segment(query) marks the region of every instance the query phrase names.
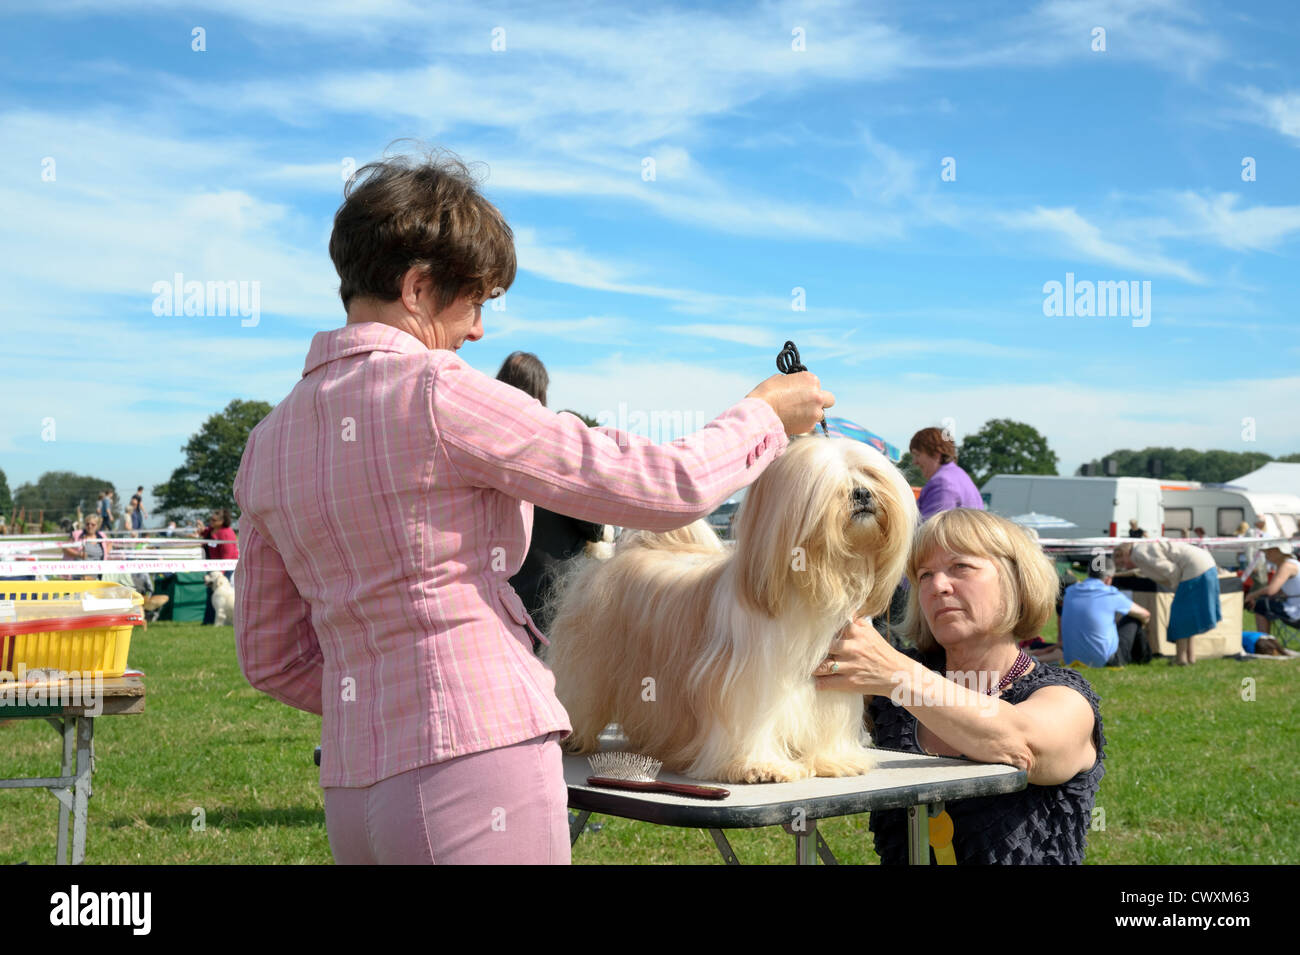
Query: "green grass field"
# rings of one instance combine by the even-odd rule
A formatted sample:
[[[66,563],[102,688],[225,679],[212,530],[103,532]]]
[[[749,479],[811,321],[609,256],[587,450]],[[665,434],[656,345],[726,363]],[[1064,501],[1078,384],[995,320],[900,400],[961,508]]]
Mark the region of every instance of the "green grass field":
[[[331,862],[312,750],[318,741],[319,719],[281,704],[249,688],[237,669],[232,629],[160,622],[133,635],[130,665],[145,671],[148,694],[145,714],[101,719],[96,726],[97,760],[86,861],[91,864],[268,863]],[[1096,805],[1105,812],[1089,839],[1089,863],[1300,863],[1300,792],[1297,788],[1300,742],[1300,664],[1288,662],[1217,660],[1174,669],[1162,662],[1120,670],[1084,671],[1101,695],[1107,740],[1107,771]],[[605,828],[582,835],[573,852],[577,863],[721,863],[709,835],[594,816]],[[0,791],[0,863],[54,862],[58,803],[44,790]],[[0,776],[58,774],[60,749],[56,733],[42,720],[5,721],[0,709]],[[841,862],[875,862],[865,816],[823,821],[820,828]],[[792,839],[778,829],[729,833],[741,862],[793,862]],[[1243,700],[1243,680],[1253,679],[1255,700]],[[206,827],[197,830],[195,809],[202,809]]]

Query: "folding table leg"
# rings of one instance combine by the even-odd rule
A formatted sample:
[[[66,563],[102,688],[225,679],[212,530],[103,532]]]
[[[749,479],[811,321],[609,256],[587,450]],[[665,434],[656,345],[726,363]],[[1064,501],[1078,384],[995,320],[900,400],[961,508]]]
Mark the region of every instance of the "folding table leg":
[[[709,832],[713,839],[718,850],[722,856],[724,863],[728,865],[740,865],[739,861],[723,831],[719,829],[710,829]]]
[[[570,836],[571,846],[576,843],[577,839],[583,832],[588,819],[591,814],[590,810],[581,810],[576,817],[570,817]]]
[[[88,806],[92,768],[91,763],[91,750],[93,738],[93,718],[84,716],[71,717],[76,729],[76,777],[74,791],[72,864],[77,865],[83,862],[85,853],[88,813]]]
[[[795,839],[795,865],[816,865],[819,853],[819,844],[824,845],[817,830],[817,820],[802,820],[797,826],[790,823],[782,824],[785,831],[793,835]]]
[[[819,831],[816,832],[816,851],[823,864],[830,865],[839,865],[838,861]]]
[[[75,727],[73,718],[67,717],[62,720],[63,751],[60,777],[67,778],[71,776],[75,749]],[[66,797],[60,801],[56,860],[58,865],[66,865],[68,860],[69,808],[69,801]]]
[[[921,804],[907,807],[908,835],[908,860],[910,865],[928,865],[930,853],[929,840],[929,817],[927,805]]]

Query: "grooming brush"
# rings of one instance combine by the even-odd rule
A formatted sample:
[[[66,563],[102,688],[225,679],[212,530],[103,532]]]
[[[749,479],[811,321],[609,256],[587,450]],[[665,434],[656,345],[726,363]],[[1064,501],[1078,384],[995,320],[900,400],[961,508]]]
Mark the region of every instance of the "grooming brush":
[[[796,346],[792,341],[787,341],[782,350],[777,356],[776,363],[779,372],[783,374],[791,374],[808,371],[807,367],[802,364],[800,355]],[[823,413],[823,419],[819,422],[825,436],[829,436],[827,424]]]
[[[594,774],[586,779],[589,786],[635,791],[665,793],[705,799],[723,799],[730,795],[729,791],[719,787],[661,782],[655,779],[662,767],[662,762],[647,756],[626,752],[604,752],[594,754],[587,759]]]

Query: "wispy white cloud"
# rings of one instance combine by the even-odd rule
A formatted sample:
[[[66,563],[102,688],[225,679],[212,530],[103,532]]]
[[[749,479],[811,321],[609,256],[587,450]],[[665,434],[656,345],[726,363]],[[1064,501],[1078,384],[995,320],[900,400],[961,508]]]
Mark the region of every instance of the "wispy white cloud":
[[[1178,200],[1186,219],[1186,231],[1227,248],[1239,250],[1262,250],[1273,249],[1294,234],[1300,233],[1300,205],[1240,207],[1241,195],[1232,193],[1223,193],[1207,196],[1189,192],[1179,194]]]
[[[775,333],[768,329],[754,326],[703,324],[668,326],[661,329],[664,333],[706,338],[760,348],[779,350],[783,341],[779,333]]]
[[[511,310],[507,302],[507,311],[498,313],[486,310],[484,314],[485,342],[517,342],[535,340],[553,343],[557,341],[578,342],[588,345],[634,345],[636,338],[636,324],[621,316],[586,316],[578,318],[539,318]]]
[[[887,204],[900,197],[908,197],[916,192],[919,166],[919,162],[873,136],[869,130],[864,128],[860,133],[862,144],[873,161],[861,166],[857,177],[849,183],[854,196],[862,196]]]
[[[1206,281],[1199,273],[1185,263],[1157,253],[1130,248],[1104,237],[1100,228],[1083,217],[1072,207],[1046,208],[1039,206],[1031,212],[1008,213],[1001,216],[1000,220],[1005,227],[1043,233],[1058,239],[1063,253],[1081,256],[1090,261],[1120,267],[1140,274],[1172,276],[1195,284],[1202,284]]]
[[[149,316],[155,281],[170,281],[178,271],[191,280],[260,282],[261,312],[316,321],[342,313],[336,296],[337,280],[322,247],[314,249],[308,239],[320,236],[290,205],[258,197],[242,189],[211,185],[235,177],[239,163],[254,161],[239,143],[222,152],[167,137],[137,133],[111,115],[70,117],[24,112],[0,114],[0,160],[7,168],[32,170],[30,175],[0,184],[0,203],[9,221],[34,224],[31,229],[9,229],[0,234],[0,273],[11,298],[39,301],[53,294],[70,298],[86,292],[129,296],[137,315]],[[55,178],[42,181],[39,158],[51,157]]]
[[[1013,20],[1012,41],[995,51],[992,56],[1019,56],[1023,62],[1065,59],[1082,60],[1101,57],[1143,62],[1190,77],[1197,77],[1209,66],[1227,57],[1231,50],[1221,31],[1210,28],[1198,4],[1176,0],[1046,0],[1021,18]],[[1105,51],[1094,50],[1093,30],[1099,27],[1105,31]]]
[[[55,306],[35,311],[8,304],[0,309],[0,323],[12,330],[26,324],[33,333],[5,335],[6,373],[0,377],[0,404],[13,412],[0,419],[0,452],[21,454],[50,453],[82,442],[115,441],[124,451],[158,439],[177,445],[195,431],[207,417],[237,397],[278,401],[300,377],[309,342],[304,337],[276,338],[261,328],[240,329],[237,320],[231,332],[195,334],[195,326],[211,319],[179,318],[151,324],[99,317],[93,321],[64,317]],[[57,447],[47,447],[36,439],[46,418],[54,420]]]
[[[1300,145],[1300,91],[1289,90],[1281,93],[1266,93],[1253,86],[1249,86],[1236,91],[1250,107],[1246,112],[1246,118],[1253,122],[1266,126],[1295,141],[1295,145]]]

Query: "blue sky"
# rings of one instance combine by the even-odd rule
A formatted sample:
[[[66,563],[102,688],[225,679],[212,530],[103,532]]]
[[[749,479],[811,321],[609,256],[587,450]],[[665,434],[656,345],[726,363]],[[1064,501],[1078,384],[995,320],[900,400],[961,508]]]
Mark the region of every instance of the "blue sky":
[[[344,322],[326,246],[346,169],[380,156],[394,139],[412,137],[483,165],[484,190],[513,224],[521,269],[500,310],[484,309],[487,336],[460,354],[489,375],[512,349],[534,350],[550,367],[552,407],[699,421],[722,411],[774,370],[775,353],[791,337],[847,415],[902,446],[917,428],[948,423],[961,439],[995,416],[1027,421],[1046,435],[1065,472],[1109,449],[1157,444],[1286,454],[1300,450],[1300,344],[1294,312],[1300,243],[1300,14],[1293,4],[1119,0],[1030,3],[794,3],[661,6],[284,2],[103,3],[52,1],[0,13],[0,208],[1,355],[0,463],[12,487],[64,468],[105,476],[124,492],[166,480],[201,421],[236,398],[279,401],[298,379],[312,334]],[[1126,316],[1045,316],[1044,284],[1074,280],[1151,282],[1149,325]],[[153,286],[179,273],[191,281],[257,283],[261,309],[255,326],[235,314],[155,316]]]

